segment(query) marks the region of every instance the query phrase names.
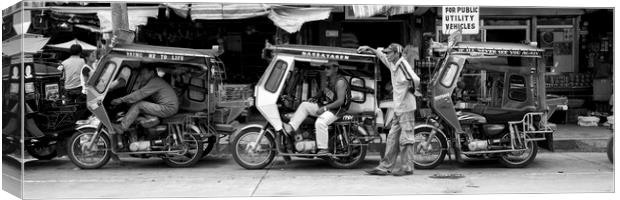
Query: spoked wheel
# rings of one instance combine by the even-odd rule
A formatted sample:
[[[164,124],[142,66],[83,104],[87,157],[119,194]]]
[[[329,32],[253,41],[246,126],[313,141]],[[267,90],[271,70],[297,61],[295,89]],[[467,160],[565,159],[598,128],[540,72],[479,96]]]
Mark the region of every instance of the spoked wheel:
[[[190,131],[183,134],[181,139],[182,143],[179,145],[181,146],[176,149],[180,148],[180,152],[174,153],[169,153],[165,154],[162,158],[166,164],[172,167],[188,167],[193,166],[196,162],[202,158],[203,152],[203,144],[198,132],[197,134],[193,131]]]
[[[414,130],[415,134],[414,152],[415,169],[432,169],[438,166],[444,159],[447,153],[447,141],[443,134],[439,133],[434,134],[430,139],[432,128],[428,127],[421,127]]]
[[[234,140],[232,144],[233,149],[233,157],[236,162],[241,166],[247,169],[261,169],[265,167],[272,162],[276,154],[276,144],[272,135],[270,129],[266,130],[259,142],[257,140],[260,134],[261,128],[250,128],[244,130],[240,132]]]
[[[80,130],[76,133],[72,135],[67,146],[67,152],[68,156],[73,163],[77,166],[83,169],[94,169],[99,168],[106,164],[109,160],[112,153],[110,150],[111,146],[110,140],[106,134],[100,133],[97,139],[91,148],[87,148],[87,145],[91,139],[96,133],[96,129],[83,129],[85,130]]]
[[[499,159],[500,163],[506,167],[513,168],[521,168],[526,166],[530,164],[535,158],[538,150],[538,146],[535,141],[525,141],[525,144],[520,144],[516,141],[515,148],[521,149],[527,147],[527,148],[522,150],[511,152],[501,154]],[[502,141],[509,141],[503,144],[506,148],[510,148],[510,133],[505,133],[502,137]]]
[[[360,145],[362,141],[355,139],[350,143],[352,143],[350,156],[342,157],[329,157],[327,160],[330,165],[335,168],[342,169],[348,169],[356,167],[360,163],[364,160],[367,152],[367,145]],[[345,153],[348,151],[349,142],[341,140],[345,138],[336,137],[338,136],[333,136],[330,140],[330,149],[335,150],[336,154],[340,154]]]
[[[31,146],[27,146],[26,150],[31,156],[38,159],[39,160],[50,160],[56,157],[57,155],[57,146],[54,144],[50,145],[46,145],[38,146],[39,145]]]

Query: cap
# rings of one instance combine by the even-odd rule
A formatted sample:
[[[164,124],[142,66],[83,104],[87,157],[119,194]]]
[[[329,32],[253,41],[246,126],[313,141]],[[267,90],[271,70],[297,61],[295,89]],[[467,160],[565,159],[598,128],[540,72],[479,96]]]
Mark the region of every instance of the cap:
[[[399,44],[395,43],[391,43],[389,46],[384,49],[383,48],[383,52],[391,52],[402,53],[403,51],[403,47]]]
[[[321,65],[321,67],[325,68],[328,67],[339,67],[339,64],[336,62],[331,62],[331,61],[327,63]]]

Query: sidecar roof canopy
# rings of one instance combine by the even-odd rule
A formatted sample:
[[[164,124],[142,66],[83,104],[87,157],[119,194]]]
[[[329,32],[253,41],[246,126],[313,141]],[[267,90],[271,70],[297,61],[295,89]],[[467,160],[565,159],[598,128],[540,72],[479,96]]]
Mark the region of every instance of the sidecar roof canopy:
[[[376,56],[373,54],[361,54],[357,53],[357,49],[352,48],[348,48],[325,46],[301,45],[274,45],[266,48],[272,50],[274,54],[288,54],[303,58],[312,59],[339,61],[358,62],[373,63]]]
[[[209,60],[209,62],[217,62],[208,58],[216,58],[218,54],[217,50],[209,49],[198,49],[182,48],[158,46],[139,44],[117,44],[109,54],[123,55],[122,56],[139,58],[145,60],[169,62],[190,63],[202,65],[206,64],[205,59]]]
[[[500,56],[528,57],[541,57],[544,50],[536,47],[524,44],[514,43],[492,42],[459,42],[452,48],[451,53],[454,54],[461,54],[461,53],[473,55]]]

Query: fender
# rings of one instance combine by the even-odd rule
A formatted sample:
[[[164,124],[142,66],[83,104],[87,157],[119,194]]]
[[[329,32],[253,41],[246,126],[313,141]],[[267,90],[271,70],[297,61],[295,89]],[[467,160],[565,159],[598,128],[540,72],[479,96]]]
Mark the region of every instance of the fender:
[[[250,124],[243,127],[236,130],[236,131],[231,134],[229,139],[230,141],[234,140],[238,133],[239,133],[244,130],[246,130],[252,128],[257,128],[264,129],[268,128],[266,126],[268,125],[256,124]]]
[[[439,133],[445,138],[447,139],[445,140],[450,140],[450,138],[448,138],[446,134],[440,129],[430,124],[421,124],[414,127],[414,133],[416,129],[423,128],[430,128],[435,130]],[[450,145],[448,141],[448,143],[448,148]]]

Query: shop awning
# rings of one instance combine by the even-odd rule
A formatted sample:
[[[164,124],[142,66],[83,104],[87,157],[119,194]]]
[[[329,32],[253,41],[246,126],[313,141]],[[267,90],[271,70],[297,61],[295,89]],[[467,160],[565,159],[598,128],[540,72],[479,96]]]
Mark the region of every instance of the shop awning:
[[[91,13],[97,14],[100,24],[99,32],[107,32],[112,30],[112,16],[111,7],[50,7],[47,8],[55,12],[64,13],[84,14]],[[128,6],[127,8],[129,24],[129,30],[135,30],[139,25],[143,25],[147,23],[148,17],[157,17],[158,11],[159,6]]]
[[[165,5],[172,9],[177,15],[187,18],[189,15],[193,19],[214,20],[237,19],[242,19],[255,17],[267,15],[271,6],[264,4],[243,4],[221,3],[196,3],[192,4],[178,3],[167,3]]]
[[[18,37],[14,39],[10,39],[2,42],[2,54],[6,56],[13,56],[22,53],[28,53],[33,54],[38,52],[46,45],[50,38],[42,37],[29,37],[23,36],[25,37]]]
[[[353,13],[355,18],[363,18],[370,17],[378,15],[386,15],[388,16],[412,13],[416,10],[414,6],[401,6],[379,5],[352,5]]]
[[[215,20],[238,19],[242,19],[262,16],[266,16],[273,21],[275,25],[290,33],[297,32],[305,22],[327,19],[330,16],[331,8],[306,8],[286,6],[265,4],[233,4],[211,3],[184,4],[180,3],[167,3],[165,5],[174,10],[178,15],[187,17],[188,16],[195,20]]]
[[[72,45],[75,44],[79,44],[82,48],[82,50],[87,51],[92,51],[96,50],[97,47],[77,39],[73,39],[73,40],[67,42],[56,44],[51,44],[47,45],[48,47],[57,48],[65,50],[69,50]]]

